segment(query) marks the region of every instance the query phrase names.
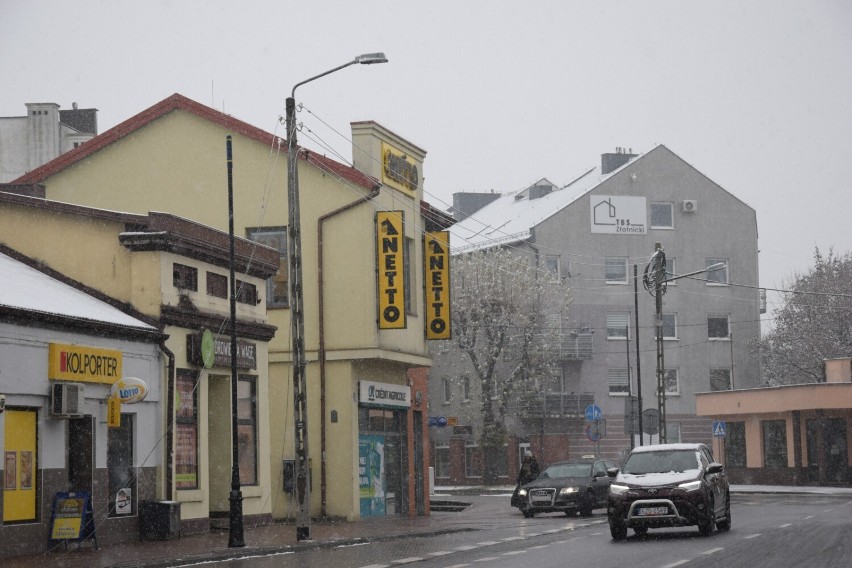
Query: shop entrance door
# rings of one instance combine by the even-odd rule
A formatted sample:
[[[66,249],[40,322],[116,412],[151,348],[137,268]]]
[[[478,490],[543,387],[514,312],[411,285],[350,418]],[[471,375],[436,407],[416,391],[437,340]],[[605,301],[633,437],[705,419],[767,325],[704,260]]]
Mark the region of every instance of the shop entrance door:
[[[92,494],[94,466],[94,438],[94,418],[90,416],[84,416],[79,418],[69,419],[68,426],[67,451],[68,455],[68,477],[69,491],[84,491]]]
[[[359,412],[359,464],[361,516],[392,515],[403,515],[407,513],[408,469],[405,420],[407,412],[394,410],[368,407],[360,407]]]
[[[37,412],[33,410],[10,410],[6,410],[5,421],[4,451],[3,508],[3,522],[31,522],[37,520],[37,483],[36,478],[38,470],[36,462],[37,450]]]
[[[810,419],[806,421],[808,466],[808,480],[823,483],[846,483],[849,479],[847,436],[847,429],[846,420],[842,418],[833,418],[829,419]]]

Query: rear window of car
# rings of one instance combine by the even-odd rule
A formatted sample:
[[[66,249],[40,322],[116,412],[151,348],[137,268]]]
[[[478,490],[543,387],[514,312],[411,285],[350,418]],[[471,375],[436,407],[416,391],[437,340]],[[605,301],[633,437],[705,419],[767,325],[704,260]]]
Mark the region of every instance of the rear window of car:
[[[701,468],[696,450],[672,450],[670,451],[641,452],[630,455],[622,470],[626,474],[640,475],[645,474],[656,473],[682,472]]]

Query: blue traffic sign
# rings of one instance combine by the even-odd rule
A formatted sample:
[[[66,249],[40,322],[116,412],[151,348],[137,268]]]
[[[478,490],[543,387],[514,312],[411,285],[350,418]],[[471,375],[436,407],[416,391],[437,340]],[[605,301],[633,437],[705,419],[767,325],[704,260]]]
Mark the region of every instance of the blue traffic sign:
[[[600,407],[595,404],[591,404],[586,407],[585,412],[585,417],[587,421],[601,420],[602,416],[602,411]]]
[[[722,438],[726,436],[726,425],[725,421],[715,420],[713,422],[713,436]]]

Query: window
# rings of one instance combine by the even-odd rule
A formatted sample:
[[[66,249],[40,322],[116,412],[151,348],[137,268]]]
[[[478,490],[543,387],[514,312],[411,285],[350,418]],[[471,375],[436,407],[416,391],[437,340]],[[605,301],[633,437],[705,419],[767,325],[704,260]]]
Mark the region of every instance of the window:
[[[710,340],[719,339],[729,339],[729,316],[725,315],[710,315],[708,318],[708,337]]]
[[[173,266],[173,285],[181,291],[197,291],[198,287],[198,282],[197,269],[192,267],[176,263]]]
[[[258,485],[257,470],[257,437],[256,394],[256,378],[249,376],[239,376],[237,383],[237,410],[238,454],[240,482],[243,485]]]
[[[462,377],[462,381],[463,401],[467,403],[470,399],[470,377],[466,375]]]
[[[676,314],[664,313],[662,316],[662,333],[663,339],[677,339],[677,331]],[[655,339],[657,336],[657,330],[655,325]]]
[[[406,314],[412,315],[416,315],[415,304],[413,300],[415,292],[412,285],[412,263],[414,259],[414,239],[406,237],[404,241],[405,245],[405,249],[403,257],[403,265],[404,307]]]
[[[727,422],[724,443],[724,449],[726,466],[731,467],[746,467],[746,446],[744,422]]]
[[[725,264],[724,268],[722,268],[706,272],[707,285],[728,285],[728,260],[721,258],[707,258],[706,261],[705,267],[708,268],[714,265]]]
[[[605,280],[606,284],[627,284],[627,258],[607,258],[605,261]]]
[[[710,386],[712,391],[732,390],[731,381],[731,373],[730,369],[718,369],[710,369]]]
[[[109,516],[125,516],[135,513],[136,480],[137,476],[134,460],[133,450],[134,446],[134,414],[121,413],[119,428],[109,428],[107,436],[107,456]]]
[[[220,298],[228,298],[228,277],[215,273],[207,272],[206,281],[206,287],[208,295]]]
[[[552,279],[557,281],[560,277],[560,257],[557,255],[545,255],[545,268],[547,275]]]
[[[673,228],[673,204],[670,202],[652,202],[650,205],[650,224],[651,228]]]
[[[666,443],[681,443],[681,431],[680,424],[666,422]]]
[[[788,467],[787,457],[786,420],[770,420],[761,422],[763,442],[764,467]]]
[[[606,315],[607,321],[607,339],[629,339],[629,313],[612,313]]]
[[[469,478],[478,478],[482,476],[482,455],[477,445],[466,443],[465,448],[465,475]]]
[[[608,372],[609,396],[618,396],[627,395],[629,391],[628,369],[624,368],[618,368],[614,369],[610,368]]]
[[[448,443],[444,442],[436,442],[434,446],[434,456],[435,478],[449,478],[451,474],[450,447]]]
[[[177,489],[195,489],[199,487],[198,470],[198,413],[197,376],[190,370],[178,369],[176,379],[176,436],[175,459],[175,476]]]
[[[666,395],[679,395],[678,369],[665,369],[665,391]]]
[[[677,276],[675,265],[675,257],[666,256],[666,271],[665,271],[667,282],[667,286],[677,285],[678,280],[670,280]]]
[[[277,250],[279,254],[279,267],[277,273],[267,281],[267,308],[281,308],[289,306],[289,272],[286,227],[280,226],[278,227],[271,227],[251,228],[247,229],[248,238]]]
[[[256,305],[259,303],[256,286],[253,284],[237,280],[236,285],[237,289],[236,294],[236,301],[245,304],[252,306]]]
[[[508,469],[508,445],[504,445],[499,449],[497,451],[497,455],[494,460],[494,471],[497,477],[503,478],[507,478],[509,474]]]
[[[443,387],[444,403],[450,403],[451,401],[452,390],[451,385],[451,380],[447,378],[443,378]]]

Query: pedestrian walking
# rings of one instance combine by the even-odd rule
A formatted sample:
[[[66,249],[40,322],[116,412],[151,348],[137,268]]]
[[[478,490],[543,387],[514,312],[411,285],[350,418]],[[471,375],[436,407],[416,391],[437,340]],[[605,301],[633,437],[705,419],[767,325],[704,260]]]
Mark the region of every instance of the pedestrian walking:
[[[526,484],[536,479],[540,473],[540,468],[537,461],[530,450],[526,449],[524,455],[518,474],[516,487],[511,498],[511,505],[519,508],[521,500],[518,494],[521,487]]]

